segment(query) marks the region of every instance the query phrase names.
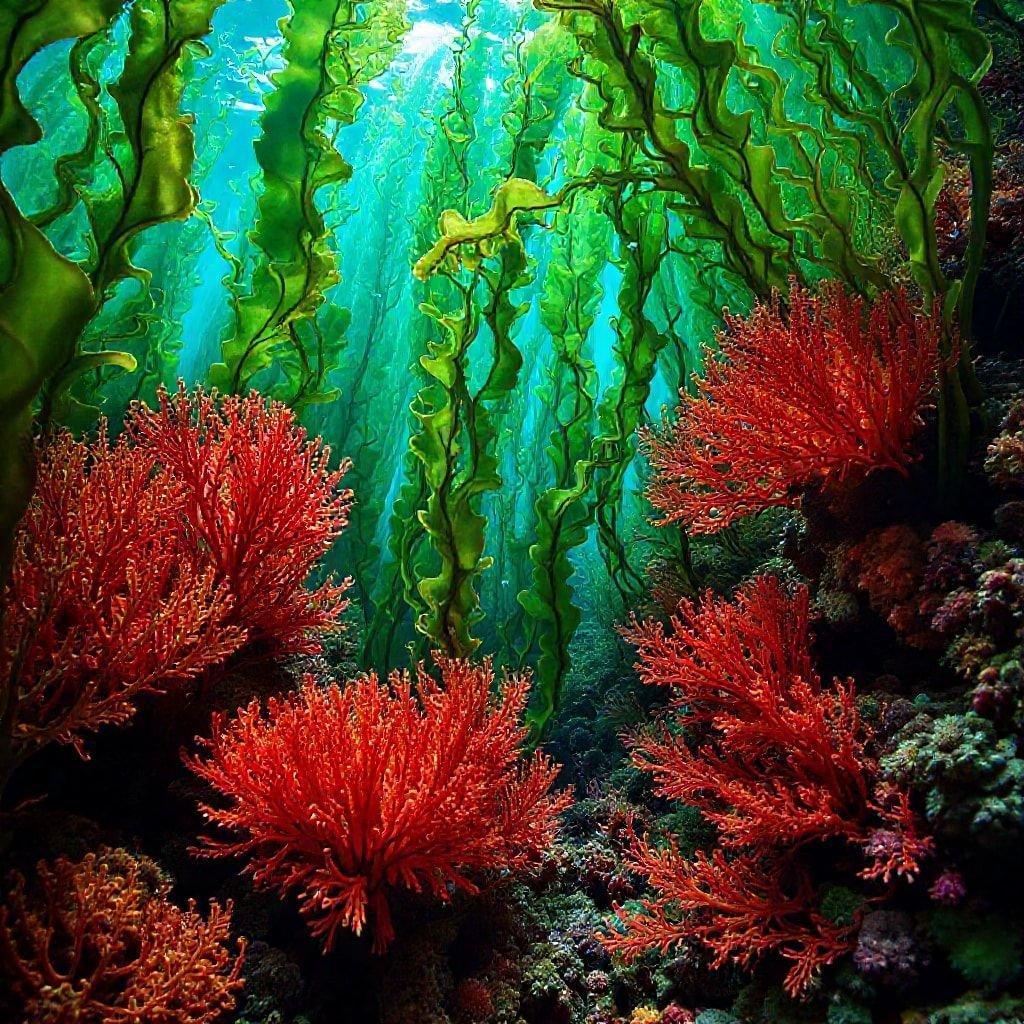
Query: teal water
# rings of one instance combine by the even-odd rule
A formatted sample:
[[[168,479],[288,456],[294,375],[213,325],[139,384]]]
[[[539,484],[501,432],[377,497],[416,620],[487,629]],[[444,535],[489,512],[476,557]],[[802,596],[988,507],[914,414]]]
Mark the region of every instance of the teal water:
[[[354,124],[331,122],[326,131],[351,170],[347,180],[316,191],[325,256],[338,276],[303,327],[315,324],[330,364],[317,386],[330,402],[305,407],[304,422],[355,464],[348,480],[359,496],[353,525],[333,553],[332,569],[355,575],[362,617],[367,624],[366,659],[384,668],[404,657],[405,644],[425,645],[414,624],[423,607],[413,588],[411,608],[394,581],[399,565],[387,544],[413,515],[400,501],[401,487],[419,470],[406,459],[410,437],[421,427],[408,409],[427,384],[418,360],[444,330],[418,307],[427,299],[450,301],[450,288],[415,280],[410,267],[431,242],[442,209],[485,210],[490,193],[510,172],[510,129],[521,115],[524,76],[537,75],[549,91],[533,102],[530,117],[551,117],[550,135],[535,141],[534,179],[553,188],[564,180],[566,153],[581,125],[569,114],[578,88],[535,33],[548,19],[526,6],[488,0],[467,11],[455,3],[409,4],[407,21],[391,49],[362,47],[379,65],[361,75]],[[133,261],[149,278],[119,282],[89,330],[88,348],[115,348],[132,353],[152,370],[145,380],[116,371],[80,387],[82,397],[116,422],[129,397],[150,395],[157,379],[204,383],[225,339],[238,330],[230,294],[252,293],[253,270],[266,256],[252,238],[263,174],[255,144],[294,145],[294,124],[262,126],[263,110],[288,57],[281,28],[285,4],[257,0],[220,7],[206,53],[190,58],[182,107],[194,118],[197,160],[191,180],[199,195],[198,218],[150,227],[134,244]],[[545,286],[552,259],[576,269],[564,250],[565,225],[542,224],[527,231],[528,266],[522,283],[507,293],[515,307],[510,338],[524,360],[514,387],[493,404],[495,454],[504,488],[482,492],[480,509],[488,522],[482,556],[495,562],[477,580],[483,622],[475,630],[485,650],[508,662],[537,661],[538,626],[516,597],[531,590],[528,548],[537,539],[535,500],[558,480],[547,453],[556,405],[550,389],[559,369],[544,304],[562,301]],[[568,546],[575,604],[612,605],[636,590],[646,548],[635,536],[645,531],[633,437],[618,437],[612,457],[623,465],[614,500],[618,540],[594,524],[592,487],[579,498],[586,536]],[[22,90],[44,130],[44,143],[5,156],[6,176],[26,210],[44,209],[57,193],[52,161],[84,140],[86,116],[73,94],[66,43],[40,53],[23,75]],[[593,322],[578,341],[580,357],[593,364],[585,436],[569,459],[574,463],[600,433],[596,410],[620,401],[624,374],[618,300],[629,243],[599,226],[595,260],[582,285]],[[682,258],[668,255],[655,279],[648,311],[652,332],[673,324],[672,340],[627,400],[654,418],[695,364],[700,345],[709,340],[715,317],[680,304],[672,293],[675,276],[687,272]],[[64,253],[90,259],[83,204],[49,228]],[[492,331],[483,321],[466,359],[470,392],[478,392],[491,366]],[[128,29],[123,18],[93,61],[105,76],[117,76]],[[289,386],[270,367],[246,382],[288,399]],[[111,187],[110,170],[101,160],[83,182],[85,193]],[[417,576],[431,571],[435,555],[421,543]],[[109,94],[104,99],[104,131],[118,131]],[[601,557],[621,560],[614,586]],[[704,325],[699,335],[684,335],[680,319]],[[568,407],[564,380],[557,414],[565,421]]]

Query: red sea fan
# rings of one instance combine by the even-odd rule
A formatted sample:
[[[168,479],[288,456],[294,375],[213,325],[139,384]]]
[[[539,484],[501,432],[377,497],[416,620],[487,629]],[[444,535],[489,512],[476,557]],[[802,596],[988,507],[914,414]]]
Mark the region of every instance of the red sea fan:
[[[312,930],[330,948],[340,927],[359,933],[372,914],[376,949],[384,949],[393,937],[387,891],[400,887],[448,900],[450,887],[475,892],[470,873],[521,868],[551,844],[558,814],[569,804],[569,795],[550,793],[558,768],[540,754],[524,762],[519,753],[527,731],[518,724],[527,699],[528,679],[508,677],[496,703],[491,698],[492,667],[438,657],[443,686],[420,668],[415,686],[408,674],[395,673],[383,684],[372,674],[344,686],[318,687],[310,677],[296,695],[269,702],[265,717],[255,701],[228,723],[219,717],[202,753],[186,763],[228,801],[227,807],[204,806],[206,818],[230,832],[231,838],[205,841],[209,855],[245,855],[256,883],[297,893]]]
[[[239,647],[245,632],[226,623],[229,598],[216,584],[211,570],[195,571],[182,550],[180,520],[183,492],[168,476],[155,470],[152,460],[123,441],[110,443],[103,429],[95,443],[81,442],[62,432],[40,450],[36,491],[20,528],[11,580],[6,590],[0,662],[0,699],[4,706],[7,769],[50,741],[72,743],[81,751],[81,734],[132,717],[137,696],[192,678]]]
[[[942,326],[940,311],[915,314],[903,292],[882,293],[867,310],[864,300],[830,284],[815,296],[793,283],[785,310],[777,295],[771,304],[757,306],[748,318],[728,317],[719,358],[710,362],[699,398],[683,394],[676,420],[642,437],[655,474],[648,491],[651,503],[662,515],[661,524],[682,521],[693,534],[714,533],[745,515],[773,507],[795,505],[802,488],[884,468],[904,471],[911,458],[910,444],[936,382]]]
[[[169,887],[151,862],[137,860],[124,851],[107,851],[75,863],[61,857],[51,867],[44,862],[38,866],[39,900],[32,900],[26,894],[24,878],[18,877],[4,907],[0,907],[0,955],[12,978],[26,1024],[210,1024],[234,1007],[244,955],[244,943],[239,941],[236,953],[229,948],[231,908],[212,903],[205,921],[192,903],[184,911],[167,900]]]
[[[697,726],[698,742],[683,730],[666,728],[632,738],[633,763],[654,777],[658,795],[697,806],[718,829],[720,852],[688,863],[674,851],[656,851],[641,842],[635,849],[636,866],[660,893],[641,915],[621,914],[626,932],[608,937],[609,946],[632,956],[651,946],[667,947],[689,930],[701,935],[721,964],[730,959],[746,964],[754,954],[773,949],[795,961],[786,982],[791,993],[803,989],[816,968],[849,949],[850,931],[830,926],[817,910],[815,889],[801,855],[815,844],[840,841],[858,850],[864,864],[860,877],[885,881],[914,875],[930,841],[918,835],[905,795],[875,784],[876,764],[865,750],[871,734],[857,712],[852,681],[825,688],[811,661],[808,590],[802,587],[790,596],[773,577],[759,577],[744,587],[733,603],[707,594],[701,606],[685,600],[667,625],[635,622],[626,635],[638,648],[640,676],[646,683],[671,686],[682,726]],[[668,910],[688,913],[685,923],[673,923]]]
[[[127,428],[140,451],[147,452],[184,489],[183,514],[193,558],[203,571],[211,567],[218,585],[223,585],[232,598],[230,621],[245,627],[252,642],[267,642],[282,650],[312,653],[319,649],[314,634],[333,627],[348,602],[342,597],[350,582],[326,583],[312,591],[305,589],[307,578],[347,523],[353,493],[338,487],[349,463],[332,472],[328,467],[330,450],[299,427],[291,410],[254,392],[247,397],[218,397],[199,389],[190,395],[181,384],[175,396],[161,391],[157,411],[140,405],[131,412]]]

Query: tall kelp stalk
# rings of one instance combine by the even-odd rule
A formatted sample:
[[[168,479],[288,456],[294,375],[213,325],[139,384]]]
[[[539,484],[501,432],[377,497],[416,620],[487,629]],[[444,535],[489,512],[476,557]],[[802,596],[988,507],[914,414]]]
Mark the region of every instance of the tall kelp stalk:
[[[340,570],[353,577],[357,598],[367,623],[372,615],[372,598],[380,564],[379,528],[395,473],[399,469],[405,441],[405,417],[414,385],[406,369],[412,358],[408,328],[411,284],[408,261],[401,258],[409,248],[409,196],[402,186],[422,148],[415,134],[406,132],[404,121],[385,104],[368,123],[368,136],[382,139],[379,165],[369,183],[374,202],[365,205],[352,224],[363,244],[345,293],[353,295],[353,328],[345,362],[333,376],[341,393],[338,401],[322,406],[317,428],[330,442],[333,449],[354,458],[348,481],[359,497],[346,532],[331,557]]]
[[[154,401],[158,386],[172,383],[179,372],[180,355],[185,346],[184,325],[196,288],[201,285],[200,266],[209,238],[211,220],[200,204],[186,222],[167,222],[139,237],[133,259],[145,272],[121,286],[85,328],[79,344],[85,354],[115,350],[129,355],[136,360],[136,372],[126,374],[121,368],[101,365],[79,377],[69,390],[70,408],[77,412],[77,426],[92,426],[92,411],[100,407],[109,421],[120,422],[129,403],[140,399]],[[230,140],[228,116],[231,107],[222,93],[224,84],[217,61],[189,59],[182,68],[186,82],[184,103],[191,107],[199,96],[217,97],[217,114],[197,119],[194,124],[196,157],[189,180],[197,190],[202,189]],[[74,181],[57,161],[57,171],[60,182],[58,202],[34,218],[35,223],[60,219],[53,216],[56,208],[65,206],[65,191],[72,196],[85,187],[87,180]],[[103,149],[109,147],[110,126],[101,108],[94,133]],[[97,61],[109,56],[106,48],[95,53]],[[86,132],[87,141],[95,126],[90,123]]]
[[[280,22],[284,67],[272,75],[273,85],[261,117],[261,136],[254,146],[263,181],[255,223],[248,238],[260,255],[246,294],[236,297],[234,322],[222,344],[223,362],[211,367],[210,381],[224,391],[239,393],[258,383],[263,390],[298,408],[338,397],[328,380],[344,345],[344,333],[336,321],[330,336],[318,328],[316,317],[328,290],[339,281],[337,258],[330,244],[332,232],[318,200],[319,193],[351,178],[352,169],[335,147],[337,131],[354,123],[364,102],[362,88],[383,74],[397,52],[407,25],[404,0],[378,0],[374,4],[343,0],[308,0],[290,5],[291,13]]]
[[[615,320],[616,352],[621,377],[604,395],[598,410],[601,434],[600,464],[595,475],[594,503],[598,528],[598,541],[611,580],[625,601],[638,596],[645,585],[628,557],[623,516],[625,478],[636,451],[636,431],[643,421],[645,407],[657,367],[658,357],[669,337],[657,329],[647,314],[647,303],[662,263],[669,252],[668,227],[664,195],[634,194],[628,189],[612,191],[604,205],[619,242],[618,261],[622,275],[618,298],[619,312]]]
[[[535,500],[536,539],[529,549],[532,572],[530,587],[519,592],[518,599],[533,621],[540,652],[536,667],[535,702],[530,714],[538,731],[544,728],[557,706],[570,665],[569,645],[582,617],[573,599],[571,552],[585,543],[594,505],[588,501],[596,463],[590,457],[594,437],[597,376],[591,352],[591,333],[603,296],[601,277],[607,262],[610,240],[607,220],[601,216],[591,196],[580,195],[575,209],[564,210],[556,219],[556,238],[545,276],[545,287],[541,302],[541,321],[551,337],[553,356],[547,369],[547,380],[539,395],[549,408],[554,422],[546,452],[554,472],[552,482]]]
[[[479,605],[473,577],[489,564],[483,560],[485,520],[477,505],[481,494],[500,485],[495,457],[490,449],[494,436],[487,403],[499,399],[514,386],[522,360],[510,337],[495,336],[495,357],[483,387],[471,392],[470,349],[480,334],[482,314],[476,295],[483,279],[479,265],[462,281],[453,272],[442,275],[450,286],[451,306],[448,312],[430,301],[420,307],[440,327],[440,337],[430,337],[420,363],[429,379],[411,406],[419,427],[410,439],[410,449],[420,462],[427,489],[426,503],[417,516],[435,555],[435,570],[419,579],[415,588],[422,603],[415,628],[446,652],[459,655],[470,653],[478,643],[469,633]],[[462,193],[469,200],[471,183],[468,155],[475,136],[474,112],[467,104],[466,75],[471,22],[477,17],[480,3],[471,1],[467,6],[462,39],[456,50],[451,104],[441,123]],[[525,254],[522,249],[511,255],[502,271],[517,277],[525,270]],[[489,320],[512,313],[500,309],[501,297],[495,292]]]
[[[608,131],[626,138],[640,158],[611,175],[598,169],[585,171],[550,197],[521,192],[511,208],[508,193],[495,196],[496,217],[478,220],[469,233],[456,221],[439,243],[438,256],[469,242],[475,249],[506,231],[518,212],[554,209],[578,189],[632,183],[664,192],[686,238],[723,270],[747,299],[784,289],[790,276],[812,280],[825,273],[867,293],[906,271],[927,303],[942,301],[948,318],[948,350],[959,332],[959,364],[946,372],[940,403],[941,487],[953,493],[966,456],[970,401],[977,398],[968,354],[972,299],[979,268],[991,189],[992,139],[977,83],[990,63],[988,42],[972,24],[973,0],[938,5],[920,0],[893,0],[839,10],[835,0],[754,0],[771,28],[746,28],[736,9],[725,10],[705,0],[534,0],[538,8],[555,14],[580,47],[568,69],[596,87],[596,119]],[[951,151],[966,154],[972,177],[972,228],[962,278],[948,281],[939,263],[934,209],[943,179],[942,154]]]
[[[195,156],[191,118],[181,112],[185,64],[211,29],[211,19],[224,0],[193,0],[171,3],[160,0],[137,0],[130,6],[126,55],[117,80],[105,86],[89,69],[91,52],[106,45],[111,30],[126,5],[119,0],[38,0],[25,4],[6,1],[0,7],[0,39],[5,60],[0,68],[0,153],[41,142],[42,130],[23,105],[18,90],[18,77],[31,58],[59,40],[76,39],[70,58],[71,76],[88,124],[84,145],[56,166],[59,193],[55,204],[37,213],[41,227],[19,209],[5,184],[0,184],[0,440],[0,579],[9,572],[13,531],[30,495],[32,479],[29,439],[34,409],[41,398],[42,421],[64,415],[69,386],[81,372],[105,364],[134,368],[134,358],[115,351],[85,352],[80,345],[83,332],[123,279],[146,280],[131,258],[138,235],[155,224],[188,218],[197,198],[189,181]],[[43,228],[59,227],[59,220],[82,204],[88,225],[87,255],[77,259],[58,252]],[[121,126],[115,136],[106,132],[99,98],[104,90],[112,97]],[[104,183],[95,193],[84,186],[92,179]]]
[[[513,336],[516,324],[529,307],[512,295],[533,279],[521,236],[513,233],[496,244],[492,261],[470,260],[447,266],[417,264],[417,273],[423,280],[436,273],[449,283],[454,300],[446,311],[431,302],[421,307],[441,328],[441,337],[431,340],[420,363],[432,380],[419,394],[412,408],[421,428],[411,437],[410,448],[422,462],[429,491],[426,507],[419,517],[437,557],[437,571],[419,580],[418,593],[427,608],[418,615],[417,629],[446,652],[466,655],[480,644],[470,629],[480,616],[477,578],[492,562],[485,553],[487,520],[480,507],[484,497],[502,487],[497,446],[501,414],[517,384],[523,360]],[[528,46],[521,28],[517,32],[513,69],[503,91],[514,100],[503,118],[507,142],[498,149],[497,160],[503,180],[523,180],[514,174],[536,174],[539,154],[545,149],[559,112],[560,96],[568,80],[559,66],[547,63],[536,35]],[[449,125],[454,123],[459,152],[455,167],[464,167],[464,156],[472,139],[470,113],[465,109],[460,79],[463,67],[459,54]],[[489,357],[474,375],[471,352],[477,339],[490,341]],[[450,139],[453,129],[443,126]]]
[[[483,60],[471,61],[469,54],[474,38],[478,38],[479,0],[469,0],[460,29],[451,44],[451,83],[441,94],[439,113],[426,135],[419,207],[414,217],[412,235],[413,259],[434,234],[438,211],[452,204],[467,204],[471,185],[469,150],[475,136],[474,118],[483,76]],[[428,611],[418,586],[421,576],[434,571],[424,552],[426,535],[421,519],[426,510],[430,488],[425,464],[410,442],[402,463],[401,480],[389,514],[387,550],[373,598],[373,611],[364,640],[363,661],[384,670],[393,665],[398,641],[407,634],[404,628],[410,615],[415,623]],[[423,395],[432,387],[421,357],[431,342],[435,328],[434,319],[418,314],[407,326],[411,336],[413,358],[408,377],[416,389],[409,403],[409,426],[411,438],[421,429],[418,414]],[[435,308],[437,303],[451,299],[447,283],[436,279],[417,285],[420,304]],[[416,640],[424,637],[414,629],[409,639],[419,654]]]

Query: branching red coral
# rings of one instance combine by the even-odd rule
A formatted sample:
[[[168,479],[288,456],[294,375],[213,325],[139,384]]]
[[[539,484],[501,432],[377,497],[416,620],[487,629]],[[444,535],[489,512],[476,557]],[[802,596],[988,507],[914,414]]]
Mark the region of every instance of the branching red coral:
[[[507,678],[498,701],[491,701],[492,667],[438,657],[443,686],[420,668],[415,686],[408,673],[394,673],[385,684],[371,674],[344,686],[320,687],[309,677],[298,694],[269,702],[265,717],[255,701],[229,722],[216,718],[212,737],[187,764],[229,802],[226,807],[204,806],[205,817],[228,831],[230,838],[206,840],[204,851],[212,856],[243,855],[256,883],[297,894],[313,931],[330,948],[340,927],[360,933],[371,914],[378,951],[393,939],[387,892],[400,887],[448,900],[451,887],[475,892],[471,872],[520,868],[551,844],[558,814],[570,803],[568,794],[550,792],[558,768],[539,753],[524,763],[519,753],[527,732],[519,723],[529,690],[526,677]]]
[[[741,517],[770,507],[795,505],[802,489],[885,468],[903,471],[912,458],[911,443],[936,382],[942,326],[941,312],[915,313],[903,292],[882,293],[867,309],[864,300],[830,284],[815,296],[793,283],[785,310],[778,295],[770,304],[757,306],[748,318],[728,317],[719,358],[711,361],[698,398],[683,394],[676,420],[642,436],[655,475],[648,490],[651,503],[661,514],[661,524],[680,521],[694,534],[714,533]]]
[[[794,995],[805,989],[820,969],[851,948],[857,932],[854,926],[834,924],[814,908],[814,895],[805,876],[796,876],[794,892],[786,892],[778,863],[760,863],[752,856],[729,858],[719,849],[709,856],[699,851],[690,862],[673,846],[659,850],[640,840],[633,849],[633,865],[660,894],[659,899],[642,901],[643,912],[618,911],[617,927],[623,929],[605,942],[626,957],[638,956],[654,948],[666,954],[673,946],[697,938],[713,952],[712,967],[720,967],[731,961],[748,968],[764,952],[775,951],[794,963],[787,976],[787,989]]]
[[[77,864],[61,857],[51,866],[42,861],[38,867],[38,899],[29,898],[24,878],[17,875],[5,906],[0,906],[0,954],[13,979],[26,1024],[208,1024],[234,1007],[244,956],[244,942],[239,940],[236,953],[230,949],[231,907],[212,903],[205,921],[192,903],[184,911],[167,900],[169,886],[151,862],[137,860],[125,851],[107,851],[100,855],[90,854]]]
[[[251,641],[268,642],[288,651],[316,652],[316,634],[334,626],[348,602],[342,597],[350,582],[326,583],[312,591],[305,589],[307,578],[347,523],[353,493],[338,486],[349,464],[329,470],[330,450],[297,425],[292,411],[253,392],[247,397],[218,397],[198,389],[190,395],[181,384],[175,396],[160,392],[158,410],[136,406],[126,426],[138,449],[147,453],[184,488],[183,512],[193,559],[204,569],[212,567],[216,584],[224,586],[232,598],[230,621],[245,626]]]
[[[917,834],[906,796],[875,784],[876,764],[865,750],[871,734],[858,714],[852,681],[824,687],[811,658],[808,591],[803,586],[790,596],[773,577],[758,577],[729,602],[708,593],[700,606],[684,600],[668,624],[635,622],[625,635],[638,648],[640,677],[647,683],[670,686],[683,730],[665,727],[632,738],[633,763],[654,777],[658,795],[697,806],[718,829],[721,851],[688,864],[674,851],[654,851],[641,842],[635,850],[637,868],[661,894],[646,904],[646,915],[621,915],[627,932],[608,937],[610,947],[634,955],[646,947],[672,945],[684,929],[701,935],[721,963],[730,958],[746,964],[753,954],[772,949],[795,961],[786,982],[792,993],[803,989],[815,967],[831,961],[849,948],[850,931],[829,926],[817,909],[815,888],[800,856],[814,844],[839,840],[862,851],[867,861],[861,877],[886,881],[913,875],[930,842]],[[673,923],[669,910],[691,912],[685,923]]]
[[[245,632],[226,623],[229,601],[209,570],[195,570],[182,549],[180,515],[184,493],[167,474],[156,471],[152,460],[123,441],[109,443],[104,429],[94,443],[79,442],[64,432],[40,449],[36,493],[20,528],[12,577],[4,595],[5,610],[0,660],[3,760],[7,769],[49,741],[72,743],[81,751],[81,736],[105,724],[122,722],[133,716],[136,697],[191,678],[237,649]]]

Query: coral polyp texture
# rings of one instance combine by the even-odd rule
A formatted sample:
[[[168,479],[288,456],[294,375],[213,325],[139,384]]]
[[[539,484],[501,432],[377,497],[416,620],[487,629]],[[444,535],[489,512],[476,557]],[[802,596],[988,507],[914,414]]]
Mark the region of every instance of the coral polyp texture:
[[[270,700],[265,713],[255,701],[231,720],[215,719],[211,737],[188,763],[224,800],[203,806],[204,817],[227,832],[227,838],[206,838],[201,851],[214,856],[242,856],[256,883],[296,894],[313,931],[330,949],[341,927],[360,933],[369,921],[377,950],[384,950],[394,937],[388,897],[396,888],[428,893],[443,902],[450,898],[450,887],[476,893],[479,872],[518,870],[537,860],[553,839],[558,814],[570,803],[567,792],[551,793],[558,769],[545,755],[520,756],[527,731],[519,724],[530,684],[526,677],[508,677],[492,701],[492,666],[439,657],[440,684],[421,665],[415,678],[396,672],[385,682],[371,674],[345,685],[320,686],[310,677],[293,696]]]
[[[181,383],[175,395],[160,391],[158,408],[136,407],[128,417],[127,431],[137,447],[151,458],[180,486],[184,542],[194,563],[210,574],[230,598],[228,621],[245,626],[248,641],[269,643],[288,651],[317,651],[316,633],[334,626],[347,604],[343,596],[349,583],[324,583],[313,591],[304,586],[312,570],[347,525],[352,493],[339,487],[349,464],[343,461],[337,469],[329,468],[330,451],[319,438],[309,438],[291,410],[252,391],[247,397],[219,396],[199,388],[190,394]]]
[[[170,887],[153,862],[136,858],[124,850],[107,850],[75,862],[64,858],[38,865],[31,885],[17,875],[0,914],[0,956],[12,973],[20,1015],[18,1024],[149,1024],[207,1024],[226,1019],[243,984],[244,942],[231,940],[231,907],[212,903],[205,919],[191,902],[184,911],[168,899]]]
[[[78,441],[63,431],[40,449],[34,498],[20,526],[11,578],[6,588],[0,661],[6,731],[1,741],[8,768],[49,742],[73,743],[81,752],[84,736],[104,725],[124,722],[134,714],[136,698],[193,678],[240,647],[245,631],[229,622],[230,595],[217,583],[212,569],[195,564],[184,541],[183,519],[186,497],[180,482],[156,464],[153,456],[122,439],[111,441],[104,427],[95,443]]]
[[[856,928],[831,923],[821,910],[822,891],[813,880],[806,855],[816,845],[838,840],[856,877],[886,883],[915,876],[933,844],[915,820],[906,794],[879,780],[878,764],[865,750],[871,736],[857,709],[852,680],[825,686],[813,666],[810,645],[808,589],[802,587],[790,596],[775,578],[760,576],[741,589],[733,602],[707,595],[700,606],[685,601],[668,623],[634,623],[626,636],[638,649],[640,677],[649,684],[669,687],[680,725],[698,729],[696,735],[665,727],[631,740],[634,765],[652,775],[659,795],[698,807],[717,829],[722,850],[685,859],[675,846],[660,850],[640,840],[633,849],[635,870],[647,876],[659,896],[643,901],[644,913],[619,912],[620,927],[606,939],[610,948],[632,955],[699,937],[713,950],[717,966],[732,960],[747,965],[760,953],[774,949],[793,962],[785,980],[788,991],[799,994],[818,970],[852,948]]]
[[[718,352],[711,356],[697,396],[684,395],[674,421],[644,434],[646,451],[655,474],[647,493],[662,523],[682,522],[694,534],[717,532],[743,516],[769,508],[796,504],[804,487],[823,487],[884,468],[904,472],[915,455],[911,445],[936,387],[944,327],[939,310],[916,311],[905,292],[886,292],[869,303],[833,284],[815,294],[793,284],[785,304],[777,294],[770,303],[759,304],[748,317],[727,316]]]

